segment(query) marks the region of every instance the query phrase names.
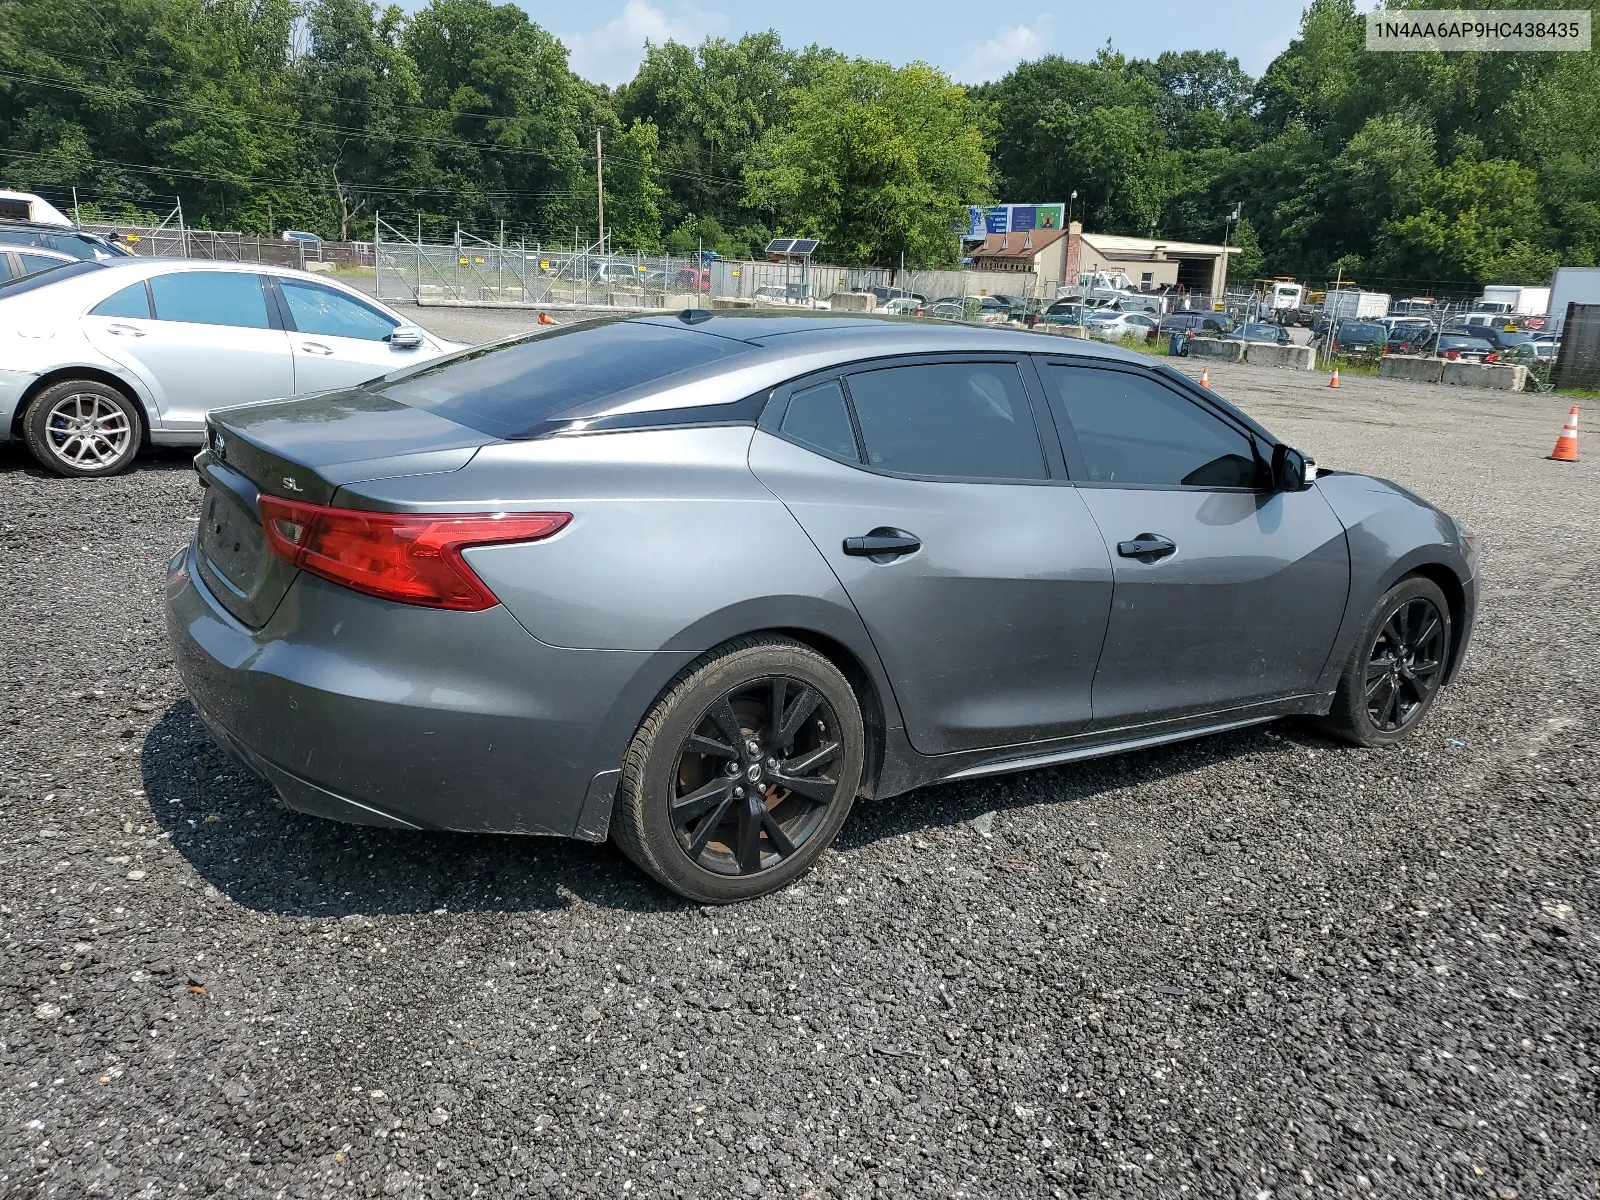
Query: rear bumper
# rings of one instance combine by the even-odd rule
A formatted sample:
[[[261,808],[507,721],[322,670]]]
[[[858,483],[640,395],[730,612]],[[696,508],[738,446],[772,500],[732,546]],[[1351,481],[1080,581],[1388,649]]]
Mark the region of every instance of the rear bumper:
[[[289,808],[346,822],[399,827],[603,837],[605,823],[590,786],[598,777],[613,778],[630,736],[656,696],[693,654],[556,649],[536,640],[501,606],[478,613],[444,612],[378,601],[302,573],[265,627],[252,631],[224,610],[197,574],[192,546],[184,548],[169,563],[165,611],[176,664],[201,718],[221,747],[269,782]]]

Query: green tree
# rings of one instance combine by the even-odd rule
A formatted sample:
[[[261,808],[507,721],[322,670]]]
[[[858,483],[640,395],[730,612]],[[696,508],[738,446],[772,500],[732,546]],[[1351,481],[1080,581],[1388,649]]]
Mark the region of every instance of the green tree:
[[[1376,251],[1381,268],[1391,275],[1416,279],[1482,281],[1498,275],[1510,255],[1527,262],[1533,249],[1544,240],[1535,172],[1502,158],[1480,161],[1462,157],[1430,175],[1420,188],[1419,207],[1413,213],[1383,222]]]
[[[950,228],[968,204],[985,201],[990,193],[989,164],[976,123],[977,112],[964,89],[933,68],[917,62],[899,70],[879,62],[830,60],[819,63],[815,81],[793,92],[788,123],[767,133],[759,149],[761,165],[746,169],[748,205],[773,215],[782,231],[818,236],[829,256],[848,263],[897,263],[902,254],[908,267],[947,264],[955,260],[956,244]]]
[[[499,223],[537,235],[569,238],[575,223],[593,229],[592,138],[582,127],[583,89],[568,69],[565,47],[514,4],[493,5],[487,0],[433,0],[406,24],[402,46],[417,67],[425,112],[416,114],[412,125],[431,139],[439,184],[432,224],[435,235],[447,232],[454,220],[485,234]]]
[[[408,183],[422,188],[431,182],[432,158],[430,146],[409,136],[415,109],[421,102],[421,81],[414,62],[400,48],[405,19],[402,10],[392,5],[381,12],[368,0],[314,0],[306,15],[311,48],[302,66],[304,74],[307,149],[329,185],[333,226],[328,231],[339,240],[350,239],[355,221],[381,205],[381,197]]]
[[[731,224],[737,221],[744,187],[742,177],[752,151],[768,130],[782,124],[788,114],[787,92],[794,84],[800,57],[784,48],[778,35],[772,31],[746,35],[736,42],[709,37],[695,50],[673,41],[647,47],[646,56],[634,80],[618,91],[617,108],[622,121],[649,121],[659,129],[658,159],[667,218],[677,223],[696,213]]]

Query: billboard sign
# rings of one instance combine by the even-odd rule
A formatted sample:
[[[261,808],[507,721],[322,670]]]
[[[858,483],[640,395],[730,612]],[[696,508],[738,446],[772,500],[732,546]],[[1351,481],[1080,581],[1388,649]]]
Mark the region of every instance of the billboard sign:
[[[1014,204],[990,206],[986,208],[969,207],[965,230],[958,220],[953,228],[966,240],[980,240],[987,234],[1004,234],[1037,230],[1055,231],[1065,228],[1065,205],[1060,203]]]
[[[966,211],[966,220],[955,220],[952,224],[952,230],[964,240],[982,240],[985,235],[985,219],[984,210],[977,206],[969,206]]]

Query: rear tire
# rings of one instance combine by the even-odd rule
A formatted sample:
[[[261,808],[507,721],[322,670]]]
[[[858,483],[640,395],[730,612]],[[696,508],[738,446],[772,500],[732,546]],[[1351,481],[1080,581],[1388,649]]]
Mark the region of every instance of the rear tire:
[[[118,474],[134,462],[143,438],[143,419],[138,405],[116,388],[96,380],[68,379],[47,387],[31,401],[23,421],[24,439],[30,452],[41,465],[58,475],[75,478],[95,478]]]
[[[847,680],[831,662],[806,646],[772,637],[745,637],[703,655],[658,702],[636,732],[625,756],[611,838],[641,869],[678,895],[703,903],[726,904],[770,894],[805,872],[838,834],[859,789],[865,758],[865,734],[860,706]]]
[[[1415,576],[1401,580],[1382,597],[1374,608],[1342,672],[1332,708],[1320,724],[1327,733],[1355,745],[1368,747],[1394,744],[1407,736],[1421,723],[1437,697],[1448,663],[1451,640],[1450,608],[1440,588],[1429,579]]]

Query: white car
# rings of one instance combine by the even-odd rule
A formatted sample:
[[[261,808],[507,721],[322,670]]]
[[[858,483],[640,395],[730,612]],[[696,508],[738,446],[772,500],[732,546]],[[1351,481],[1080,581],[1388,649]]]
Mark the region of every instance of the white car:
[[[1091,338],[1115,342],[1130,334],[1147,338],[1158,327],[1158,318],[1142,312],[1102,311],[1091,313],[1085,320],[1086,331]]]
[[[84,261],[0,285],[0,441],[21,440],[44,466],[64,476],[96,477],[126,469],[143,445],[201,445],[208,412],[232,405],[349,386],[464,348],[434,336],[370,297],[324,278],[264,265],[130,258],[96,262]]]

